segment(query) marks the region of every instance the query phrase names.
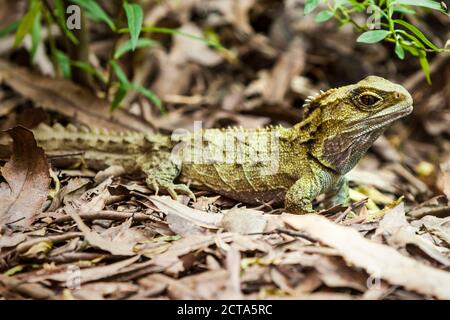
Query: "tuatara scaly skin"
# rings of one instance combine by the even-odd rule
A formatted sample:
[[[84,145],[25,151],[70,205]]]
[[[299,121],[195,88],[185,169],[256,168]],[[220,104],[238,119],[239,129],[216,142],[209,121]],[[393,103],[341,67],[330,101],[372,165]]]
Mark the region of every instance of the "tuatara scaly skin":
[[[187,134],[175,134],[171,137],[157,134],[132,133],[118,133],[96,130],[79,129],[73,126],[64,127],[57,125],[51,128],[43,124],[34,131],[38,143],[48,151],[83,151],[83,161],[88,165],[121,165],[127,170],[142,170],[147,176],[146,182],[154,191],[162,190],[175,197],[180,193],[194,197],[187,184],[199,189],[210,190],[245,203],[255,204],[284,202],[287,211],[298,214],[313,212],[312,202],[319,194],[327,193],[330,205],[348,202],[348,187],[345,174],[353,168],[373,143],[393,121],[412,113],[412,96],[401,86],[379,77],[371,76],[355,84],[329,90],[312,97],[306,102],[303,120],[292,128],[272,127],[254,130],[234,128],[228,129],[209,129]]]

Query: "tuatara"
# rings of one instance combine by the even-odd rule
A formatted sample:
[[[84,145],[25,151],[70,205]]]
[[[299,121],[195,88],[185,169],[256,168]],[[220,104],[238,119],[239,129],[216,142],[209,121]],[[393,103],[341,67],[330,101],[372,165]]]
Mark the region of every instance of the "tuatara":
[[[187,184],[199,189],[206,189],[242,202],[253,204],[285,202],[286,209],[293,213],[306,213],[313,212],[312,202],[318,194],[327,193],[330,205],[348,202],[348,187],[345,174],[354,167],[372,144],[392,122],[411,113],[413,100],[408,91],[401,86],[379,77],[369,76],[358,83],[322,92],[306,100],[303,120],[291,128],[271,127],[253,130],[236,128],[198,130],[193,133],[166,135],[133,132],[121,133],[57,125],[50,127],[41,124],[34,132],[37,142],[48,151],[83,151],[82,160],[89,165],[121,165],[128,171],[138,169],[145,173],[148,186],[157,192],[163,190],[175,198],[179,193],[195,198]]]

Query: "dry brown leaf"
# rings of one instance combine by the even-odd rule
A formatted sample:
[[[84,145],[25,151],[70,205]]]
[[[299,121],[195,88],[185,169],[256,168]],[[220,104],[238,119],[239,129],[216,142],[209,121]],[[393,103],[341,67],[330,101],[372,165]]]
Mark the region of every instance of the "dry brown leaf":
[[[0,226],[7,224],[11,224],[18,227],[25,227],[31,224],[35,215],[39,214],[42,207],[47,197],[50,180],[49,175],[49,166],[44,151],[38,147],[32,133],[27,129],[23,127],[16,127],[6,132],[13,138],[13,154],[11,160],[0,170],[7,183],[0,184]]]
[[[102,182],[111,177],[116,177],[122,175],[126,173],[125,169],[121,166],[115,165],[109,167],[104,170],[98,172],[95,176],[94,181],[98,184],[102,183]]]
[[[84,236],[86,241],[92,246],[109,252],[114,255],[131,256],[137,254],[133,251],[134,243],[127,242],[121,241],[112,241],[103,237],[96,232],[91,230],[82,220],[78,214],[79,211],[67,206],[65,210],[72,218],[76,222],[78,229],[82,232]]]
[[[76,204],[79,208],[81,212],[94,212],[103,210],[107,202],[112,196],[107,188],[112,184],[112,178],[110,177],[104,181],[96,187],[86,191],[79,199],[75,201]],[[70,201],[66,201],[70,205]]]
[[[207,211],[221,196],[220,195],[218,196],[212,197],[208,197],[202,196],[198,198],[197,199],[192,205],[193,208],[199,210],[203,211]]]
[[[291,296],[301,296],[314,291],[319,288],[322,284],[322,282],[319,277],[317,272],[315,271],[311,271],[306,274],[300,283],[291,290],[290,293]]]
[[[363,274],[352,269],[346,265],[344,261],[335,257],[322,256],[318,258],[318,259],[314,266],[314,267],[318,272],[318,276],[326,286],[330,287],[351,288],[363,292],[366,290],[366,275]]]
[[[344,259],[355,266],[364,268],[371,276],[380,278],[387,281],[392,284],[402,286],[409,290],[415,291],[425,295],[436,297],[442,299],[450,299],[450,273],[423,264],[405,256],[399,253],[394,249],[387,246],[376,243],[364,238],[356,231],[350,228],[340,226],[333,223],[324,217],[316,215],[309,215],[299,216],[288,214],[283,214],[282,219],[289,225],[298,230],[305,231],[313,237],[325,244],[338,250]]]
[[[140,279],[138,282],[141,285],[145,287],[153,287],[163,284],[167,289],[167,293],[171,299],[182,299],[193,300],[191,299],[197,300],[201,298],[197,292],[184,283],[180,281],[175,280],[169,277],[162,274],[153,274],[145,278]]]
[[[134,247],[138,242],[143,242],[148,239],[143,233],[142,230],[137,227],[131,228],[134,218],[132,217],[125,222],[120,225],[108,228],[103,233],[102,231],[101,236],[115,243],[129,243],[130,247]]]
[[[76,299],[89,300],[117,299],[121,299],[126,297],[131,294],[135,293],[139,290],[139,286],[130,283],[110,282],[98,282],[84,285],[79,289],[73,290],[72,294]]]
[[[59,190],[59,191],[52,200],[52,202],[50,206],[46,211],[50,212],[54,211],[60,207],[61,203],[67,203],[66,200],[66,196],[67,196],[87,185],[90,181],[89,179],[83,178],[77,178],[79,177],[72,179],[69,180],[68,184]]]
[[[426,216],[421,219],[412,222],[411,225],[415,226],[421,229],[424,229],[434,236],[435,236],[435,242],[439,244],[439,239],[443,241],[447,244],[446,247],[449,248],[450,246],[450,217],[443,218],[439,218],[432,216]]]
[[[241,290],[241,284],[240,280],[241,276],[241,256],[240,252],[236,246],[232,245],[230,249],[227,253],[226,260],[226,266],[228,273],[228,279],[225,292],[221,296],[222,299],[242,299],[243,297]]]
[[[79,275],[80,284],[97,280],[103,279],[117,274],[123,269],[129,266],[138,260],[141,256],[130,257],[129,259],[103,266],[89,268],[87,269],[81,269]],[[69,272],[66,271],[58,273],[30,278],[28,281],[31,282],[38,282],[46,280],[51,280],[59,282],[66,282],[72,280],[73,275]]]
[[[242,33],[246,35],[253,33],[253,29],[250,24],[249,19],[249,11],[255,4],[256,0],[211,0],[198,3],[197,6],[201,6],[201,10],[206,10],[211,12],[215,12],[220,13],[215,15],[214,20],[218,20],[215,22],[221,24],[228,23],[233,25],[236,29],[237,33]]]
[[[157,58],[161,69],[157,79],[152,86],[152,90],[164,101],[166,101],[166,95],[186,95],[194,73],[194,67],[190,64],[177,64],[171,57],[164,52],[158,52]]]
[[[174,200],[167,196],[151,196],[150,199],[158,208],[160,210],[167,215],[167,221],[172,231],[173,231],[177,234],[182,235],[203,234],[206,230],[211,229],[215,230],[220,228],[223,215],[216,213],[210,213],[190,208]]]
[[[446,196],[450,206],[450,159],[449,161],[441,165],[441,168],[443,175],[440,177],[443,185],[443,191]]]
[[[26,283],[18,279],[0,274],[0,285],[6,286],[9,290],[17,292],[26,296],[26,297],[30,297],[36,299],[48,299],[54,296],[54,292],[50,290],[39,284],[35,283]]]
[[[109,103],[105,100],[100,99],[88,91],[67,80],[57,79],[52,79],[30,72],[26,69],[2,60],[0,62],[0,81],[4,82],[24,97],[33,101],[35,104],[47,109],[59,112],[71,118],[76,118],[78,122],[85,124],[91,127],[98,127],[112,129],[119,131],[130,130],[134,130],[146,132],[152,131],[151,126],[143,121],[138,117],[133,115],[122,109],[117,109],[113,115],[109,110]]]
[[[329,287],[334,288],[351,288],[363,292],[365,291],[366,280],[367,276],[360,272],[357,272],[346,265],[344,261],[336,257],[320,254],[306,254],[300,251],[285,252],[275,260],[275,264],[279,266],[294,265],[300,265],[303,267],[313,268],[317,271],[314,274],[316,278]]]
[[[185,36],[183,35],[176,35],[174,38],[174,47],[171,52],[171,60],[177,64],[185,64],[189,62],[193,62],[205,66],[212,67],[221,63],[224,59],[215,51],[209,47],[206,43],[199,41],[193,41]],[[201,37],[203,36],[202,32],[195,24],[187,23],[178,30],[181,32],[188,33],[195,36]]]
[[[7,248],[10,247],[14,247],[23,242],[26,240],[26,236],[22,233],[17,233],[9,236],[5,235],[1,235],[0,238],[0,250],[5,247]]]
[[[312,300],[351,300],[355,299],[354,297],[349,294],[330,292],[319,292],[315,293],[302,295],[298,295],[294,297],[280,297],[281,299]],[[272,296],[269,298],[273,299],[276,297]]]
[[[387,237],[391,236],[401,228],[409,225],[406,219],[404,205],[404,203],[402,202],[387,212],[384,216],[375,232],[374,237],[373,235],[372,240],[376,239],[380,244],[382,241],[382,237]]]
[[[217,299],[219,294],[223,291],[226,286],[229,276],[228,271],[222,269],[213,270],[204,272],[197,274],[185,277],[180,280],[198,293],[202,299]]]
[[[408,226],[401,228],[394,234],[388,238],[388,243],[397,247],[405,247],[408,245],[413,245],[420,249],[424,253],[428,256],[441,264],[446,267],[450,267],[450,259],[445,255],[448,254],[448,249],[441,248],[437,246],[431,241],[422,236],[416,235],[416,230],[413,226]]]
[[[179,240],[172,243],[170,247],[163,253],[153,257],[152,261],[155,265],[167,268],[167,272],[177,274],[185,270],[185,267],[179,257],[183,256],[198,250],[206,250],[211,245],[221,242],[225,243],[231,241],[233,235],[229,233],[222,233],[224,234],[210,235],[195,235],[187,236]]]
[[[432,198],[422,203],[408,212],[409,216],[414,218],[419,219],[428,215],[440,217],[446,217],[450,215],[450,207],[447,199],[445,195],[441,195]]]
[[[398,178],[391,171],[385,170],[373,172],[373,170],[366,170],[357,165],[354,169],[349,172],[347,176],[348,180],[354,182],[359,185],[371,185],[375,187],[380,190],[393,193],[397,190],[395,186],[397,183]]]
[[[254,235],[250,236],[242,235],[238,233],[233,233],[232,237],[233,239],[233,245],[241,251],[253,251],[268,252],[272,251],[272,249],[270,245],[269,245],[264,241],[260,239],[262,235]]]
[[[222,222],[224,229],[228,231],[243,234],[252,234],[265,232],[264,231],[267,224],[267,220],[263,214],[264,212],[253,209],[235,207],[231,209],[224,212],[224,216]]]
[[[443,251],[429,240],[417,234],[418,229],[412,226],[407,222],[403,203],[401,203],[386,213],[386,214],[380,222],[379,226],[376,231],[374,237],[383,237],[389,245],[399,248],[404,248],[408,245],[413,245],[417,247],[430,257],[448,268],[450,265],[450,259],[445,256]]]
[[[291,81],[299,74],[303,71],[305,64],[305,55],[303,42],[299,38],[293,40],[286,52],[285,51],[272,71],[269,82],[263,93],[265,101],[271,104],[282,104],[285,96],[290,86]]]

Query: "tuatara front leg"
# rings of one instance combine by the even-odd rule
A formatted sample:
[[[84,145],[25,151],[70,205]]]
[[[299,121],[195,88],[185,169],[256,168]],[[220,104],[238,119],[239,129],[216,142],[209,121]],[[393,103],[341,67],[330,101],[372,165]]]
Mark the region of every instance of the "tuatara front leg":
[[[293,185],[290,188],[287,192],[285,198],[285,207],[288,212],[295,214],[305,214],[314,212],[312,202],[323,190],[322,185],[318,179],[312,174],[305,174]]]
[[[349,188],[347,178],[346,180],[345,176],[339,179],[335,186],[331,188],[331,190],[326,193],[326,201],[325,203],[326,207],[332,207],[338,205],[345,205],[349,203]]]
[[[301,214],[314,213],[312,202],[319,194],[326,193],[330,196],[329,202],[333,205],[346,203],[348,200],[348,184],[345,178],[325,170],[320,170],[315,167],[311,171],[306,173],[290,187],[285,197],[285,207],[288,212],[296,214]]]
[[[182,194],[186,195],[195,201],[195,195],[186,184],[175,184],[174,181],[179,175],[181,170],[181,166],[173,162],[170,158],[170,153],[161,153],[148,156],[143,156],[137,159],[137,162],[140,168],[147,176],[146,181],[147,185],[157,194],[161,191],[168,193],[173,199],[177,199],[178,194]]]

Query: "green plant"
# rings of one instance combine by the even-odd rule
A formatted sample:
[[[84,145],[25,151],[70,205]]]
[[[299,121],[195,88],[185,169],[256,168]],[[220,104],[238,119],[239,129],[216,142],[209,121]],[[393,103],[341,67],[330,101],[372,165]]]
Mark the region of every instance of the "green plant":
[[[62,75],[66,78],[71,78],[73,68],[79,69],[98,80],[105,89],[106,96],[110,97],[111,88],[117,88],[112,99],[111,110],[115,110],[119,106],[130,90],[134,90],[145,97],[163,112],[164,108],[162,102],[155,93],[141,85],[131,82],[120,66],[120,59],[128,53],[140,48],[156,46],[158,42],[142,35],[142,31],[149,34],[162,33],[185,36],[203,42],[216,49],[225,50],[216,39],[204,38],[182,32],[175,29],[144,26],[144,12],[140,5],[126,0],[122,0],[121,11],[115,18],[111,17],[96,0],[67,0],[68,3],[77,5],[83,10],[88,19],[107,25],[116,40],[108,62],[108,69],[106,73],[93,67],[88,60],[82,61],[71,58],[69,54],[69,47],[74,46],[82,50],[86,44],[81,42],[74,31],[69,30],[67,25],[66,6],[65,0],[55,0],[53,7],[48,0],[30,0],[26,14],[18,21],[16,21],[0,31],[0,38],[15,31],[15,47],[21,45],[26,36],[31,35],[32,44],[30,54],[33,63],[37,50],[42,41],[41,29],[43,24],[50,26],[56,24],[59,28],[64,39],[65,48],[58,48],[49,28],[49,39],[51,54],[55,64]],[[124,34],[128,34],[130,39],[119,45],[119,40]],[[88,32],[86,29],[79,32]],[[125,21],[121,21],[123,16]]]
[[[320,23],[334,18],[342,25],[350,23],[361,34],[358,38],[356,42],[371,44],[384,41],[394,44],[394,49],[395,53],[399,59],[405,59],[405,52],[409,52],[413,56],[419,59],[420,64],[428,82],[431,83],[428,58],[427,54],[431,52],[444,52],[449,53],[450,39],[446,44],[444,48],[440,48],[427,38],[422,31],[407,21],[408,16],[416,14],[416,8],[419,7],[429,10],[435,10],[449,16],[443,4],[433,0],[367,0],[363,1],[349,0],[307,0],[304,9],[305,14],[309,14],[317,8],[321,2],[328,6],[326,10],[321,11],[316,15],[315,20]],[[355,15],[365,14],[367,23],[362,25],[356,21]]]

